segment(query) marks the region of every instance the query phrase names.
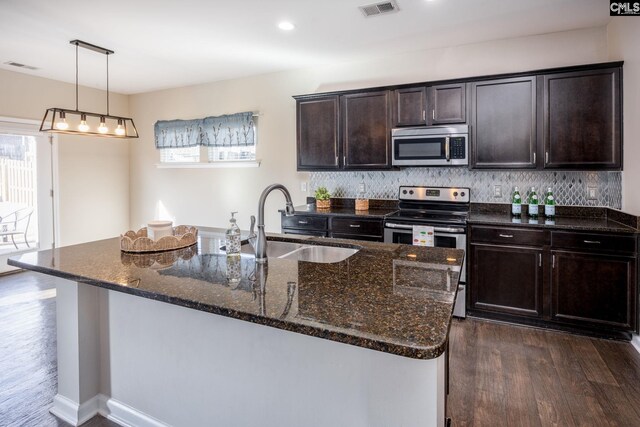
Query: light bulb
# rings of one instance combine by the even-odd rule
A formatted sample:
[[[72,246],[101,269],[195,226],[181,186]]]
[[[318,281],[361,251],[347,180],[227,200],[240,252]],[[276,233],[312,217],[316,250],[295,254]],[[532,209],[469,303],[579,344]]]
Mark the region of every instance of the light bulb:
[[[55,126],[57,130],[64,130],[68,129],[68,124],[66,121],[66,113],[60,110],[59,115],[60,121],[57,122]]]
[[[68,129],[69,126],[65,118],[62,118],[60,122],[59,120],[56,124],[56,128],[59,130],[64,130]]]
[[[108,132],[109,130],[105,123],[105,119],[104,116],[101,116],[100,119],[100,124],[98,128],[98,132],[102,134],[104,134]]]
[[[87,115],[83,114],[81,116],[81,121],[79,125],[78,126],[78,130],[82,132],[86,132],[89,131],[89,127],[86,121],[86,116]]]
[[[122,136],[126,134],[126,131],[124,127],[123,128],[123,123],[122,119],[118,119],[118,124],[116,129],[115,130],[115,134],[119,136]]]

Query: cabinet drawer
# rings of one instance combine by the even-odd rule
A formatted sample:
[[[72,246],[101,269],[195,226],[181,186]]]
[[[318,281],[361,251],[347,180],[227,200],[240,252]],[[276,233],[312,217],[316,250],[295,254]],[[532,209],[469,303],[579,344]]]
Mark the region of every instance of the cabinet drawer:
[[[547,231],[543,230],[538,230],[518,228],[509,228],[473,226],[471,229],[471,242],[478,243],[505,244],[512,245],[543,246],[549,244],[549,235]]]
[[[565,248],[592,251],[619,252],[636,253],[636,240],[634,236],[626,236],[580,233],[558,232],[552,232],[552,246],[555,248]]]
[[[380,242],[384,240],[383,239],[382,236],[361,235],[353,234],[349,234],[331,233],[330,237],[340,239],[347,239],[367,241],[376,241]]]
[[[290,228],[318,230],[327,230],[327,217],[319,216],[309,216],[301,215],[287,216],[283,215],[282,217],[281,224],[282,228]]]
[[[332,234],[343,234],[360,235],[383,236],[383,229],[382,220],[351,219],[347,218],[332,218],[331,225],[331,230]]]

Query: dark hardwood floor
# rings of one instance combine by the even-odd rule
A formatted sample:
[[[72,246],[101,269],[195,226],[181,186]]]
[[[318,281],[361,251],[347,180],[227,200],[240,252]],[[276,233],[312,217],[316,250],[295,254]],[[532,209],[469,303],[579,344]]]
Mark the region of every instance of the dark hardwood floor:
[[[640,426],[640,356],[629,343],[596,339],[471,319],[454,321],[451,332],[451,388],[448,403],[448,413],[454,426]],[[48,413],[56,389],[55,278],[28,272],[0,277],[0,426],[19,426],[55,427],[69,426]],[[115,423],[97,416],[83,426],[90,427],[116,427]]]
[[[29,272],[0,276],[0,427],[68,427],[69,425],[50,414],[49,410],[57,389],[55,279],[49,276]],[[118,425],[99,416],[82,425],[86,427],[114,427]]]
[[[640,356],[630,343],[591,338],[555,332],[470,319],[456,320],[452,327],[450,339],[451,360],[450,389],[448,412],[454,427],[473,426],[640,426]]]

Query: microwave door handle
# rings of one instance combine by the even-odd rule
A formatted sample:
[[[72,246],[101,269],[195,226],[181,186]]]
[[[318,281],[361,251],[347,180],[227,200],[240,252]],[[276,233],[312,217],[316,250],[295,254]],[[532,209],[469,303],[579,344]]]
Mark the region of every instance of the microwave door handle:
[[[450,161],[450,137],[448,136],[446,137],[445,138],[445,151],[446,161]]]

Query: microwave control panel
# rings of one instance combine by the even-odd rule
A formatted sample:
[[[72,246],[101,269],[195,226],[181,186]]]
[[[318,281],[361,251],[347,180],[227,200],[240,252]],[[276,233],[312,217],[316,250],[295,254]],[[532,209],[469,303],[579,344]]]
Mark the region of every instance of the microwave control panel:
[[[451,159],[466,159],[466,150],[465,137],[452,137],[450,143],[450,153]]]

